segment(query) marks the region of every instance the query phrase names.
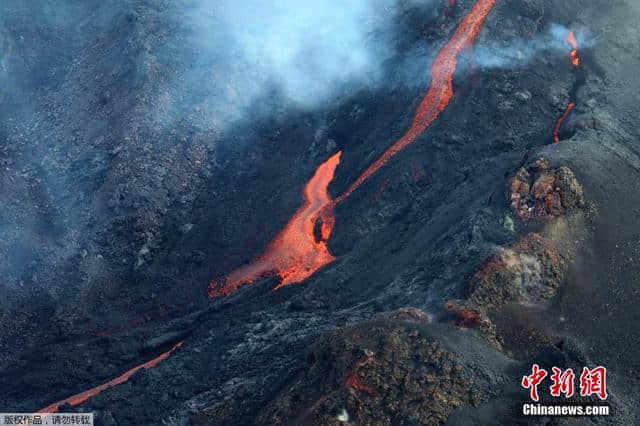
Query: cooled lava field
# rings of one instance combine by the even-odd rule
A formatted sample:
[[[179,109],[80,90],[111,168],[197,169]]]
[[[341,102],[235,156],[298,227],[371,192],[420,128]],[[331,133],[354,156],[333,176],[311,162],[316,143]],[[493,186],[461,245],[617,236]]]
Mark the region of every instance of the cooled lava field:
[[[0,306],[0,413],[94,413],[95,425],[513,425],[640,424],[640,105],[640,3],[636,0],[364,0],[324,2],[200,0],[3,0],[0,4]],[[607,416],[524,416],[523,405],[607,406]],[[549,388],[553,367],[577,373],[575,395],[557,397]],[[583,394],[584,370],[606,367],[606,393]],[[534,366],[550,371],[535,399],[526,384]]]

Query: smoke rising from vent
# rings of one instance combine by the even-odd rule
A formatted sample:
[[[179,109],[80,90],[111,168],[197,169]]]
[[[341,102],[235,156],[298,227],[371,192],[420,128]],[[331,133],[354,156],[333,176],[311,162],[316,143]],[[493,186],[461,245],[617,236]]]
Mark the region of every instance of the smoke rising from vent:
[[[478,46],[474,51],[474,57],[479,65],[486,68],[509,68],[524,67],[530,65],[533,60],[551,52],[558,53],[563,55],[572,49],[567,43],[567,38],[570,32],[573,31],[579,45],[583,48],[593,47],[597,41],[587,28],[570,29],[558,24],[552,24],[543,35],[530,39],[520,39],[486,43],[482,46]]]

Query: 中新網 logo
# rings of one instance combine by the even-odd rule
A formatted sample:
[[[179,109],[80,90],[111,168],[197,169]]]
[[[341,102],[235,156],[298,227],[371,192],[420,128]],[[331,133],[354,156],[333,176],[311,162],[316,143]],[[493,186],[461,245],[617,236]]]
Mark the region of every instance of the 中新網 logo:
[[[608,396],[607,391],[606,367],[598,366],[592,369],[585,367],[584,366],[579,378],[579,388],[580,396],[587,397],[592,395],[596,395],[602,400],[606,400]],[[559,397],[563,394],[565,398],[571,398],[575,392],[575,380],[576,376],[571,368],[564,370],[557,367],[552,367],[550,394],[554,397]],[[531,401],[539,401],[538,387],[549,374],[547,370],[540,368],[538,364],[534,364],[530,375],[523,376],[521,382],[522,388],[529,389]]]

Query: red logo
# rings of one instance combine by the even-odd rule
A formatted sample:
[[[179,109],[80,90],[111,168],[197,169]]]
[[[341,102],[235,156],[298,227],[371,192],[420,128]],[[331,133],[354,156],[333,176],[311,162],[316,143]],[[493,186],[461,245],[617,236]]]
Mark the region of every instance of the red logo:
[[[552,367],[553,374],[551,376],[553,383],[550,388],[550,392],[553,397],[559,397],[562,393],[568,399],[574,395],[574,383],[575,375],[571,367],[563,372],[560,368]]]
[[[590,396],[594,394],[598,396],[601,400],[605,400],[608,396],[606,388],[606,367],[599,366],[590,370],[585,366],[580,377],[580,396]]]
[[[534,401],[539,401],[538,391],[537,387],[544,379],[548,374],[546,370],[540,369],[538,365],[534,364],[532,368],[532,374],[529,376],[524,376],[522,379],[522,385],[525,389],[530,388],[530,398]]]
[[[608,396],[606,388],[606,368],[602,366],[598,366],[592,369],[584,367],[580,376],[580,396],[587,396],[596,395],[602,400],[606,400]],[[550,377],[553,383],[550,387],[550,396],[557,397],[564,395],[565,399],[571,398],[574,394],[574,388],[575,374],[571,368],[564,370],[557,367],[552,367],[552,373]],[[540,368],[538,364],[532,365],[532,374],[523,376],[521,383],[522,387],[530,390],[530,398],[534,401],[539,401],[538,387],[548,375],[547,370]]]

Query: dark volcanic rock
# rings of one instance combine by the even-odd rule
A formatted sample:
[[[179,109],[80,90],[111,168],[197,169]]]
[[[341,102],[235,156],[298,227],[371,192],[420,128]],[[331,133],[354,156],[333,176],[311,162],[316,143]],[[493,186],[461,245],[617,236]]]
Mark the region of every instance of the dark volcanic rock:
[[[469,298],[476,304],[488,310],[493,310],[507,303],[536,304],[543,302],[554,296],[562,280],[565,263],[556,250],[542,235],[535,233],[529,233],[516,244],[506,249],[500,248],[496,254],[486,261],[474,275],[470,283]]]
[[[497,335],[496,328],[485,309],[476,305],[472,302],[459,300],[452,300],[445,302],[444,307],[445,314],[443,320],[452,322],[457,326],[472,329],[479,329],[483,337],[492,344],[499,350],[503,350],[503,342],[501,337]]]
[[[320,338],[309,351],[307,364],[253,419],[253,424],[291,424],[322,425],[346,423],[355,424],[442,424],[456,407],[478,405],[486,396],[483,374],[495,373],[496,366],[490,364],[478,370],[469,368],[473,352],[465,344],[453,349],[441,341],[457,331],[452,328],[444,328],[426,324],[426,314],[416,310],[402,310],[379,315],[371,320],[336,330]],[[235,417],[228,404],[222,402],[205,409],[196,418],[198,423],[232,424]],[[492,349],[478,341],[471,335],[467,335],[468,344],[491,355]]]
[[[526,167],[521,167],[511,181],[511,206],[518,217],[524,221],[533,220],[543,221],[562,215],[576,207],[583,207],[585,202],[582,188],[571,169],[564,166],[554,169],[550,169],[548,160],[541,158]]]

